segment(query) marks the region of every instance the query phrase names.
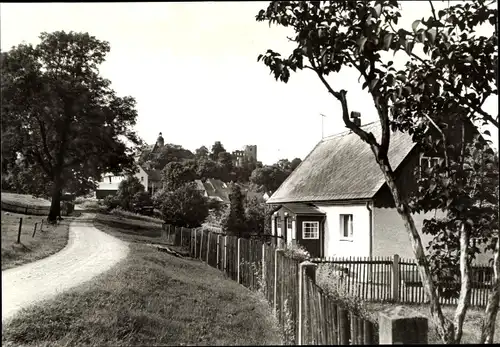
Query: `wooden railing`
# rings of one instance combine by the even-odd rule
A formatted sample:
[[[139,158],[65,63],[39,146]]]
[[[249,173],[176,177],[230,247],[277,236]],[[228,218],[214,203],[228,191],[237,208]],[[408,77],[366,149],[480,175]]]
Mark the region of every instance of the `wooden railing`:
[[[297,259],[285,254],[285,243],[277,239],[277,246],[268,240],[260,240],[254,237],[248,239],[225,235],[206,230],[175,227],[165,225],[164,230],[164,237],[174,245],[184,247],[192,258],[197,258],[226,273],[228,277],[252,290],[260,290],[273,309],[284,332],[286,343],[293,344],[343,344],[347,345],[358,344],[378,344],[378,326],[372,322],[357,316],[351,312],[337,299],[326,294],[316,283],[315,264]]]
[[[366,258],[356,257],[316,259],[311,260],[320,266],[322,271],[328,271],[335,275],[330,278],[337,281],[336,285],[341,285],[347,292],[352,293],[363,300],[374,301],[389,301],[414,304],[428,302],[425,294],[415,260],[411,259],[401,259],[397,254],[392,257],[378,257]],[[472,269],[471,306],[482,307],[486,306],[490,289],[493,270],[492,266],[480,265],[474,265]],[[436,283],[441,292],[439,299],[441,304],[457,305],[458,299],[443,292],[460,285],[456,282],[442,280]]]

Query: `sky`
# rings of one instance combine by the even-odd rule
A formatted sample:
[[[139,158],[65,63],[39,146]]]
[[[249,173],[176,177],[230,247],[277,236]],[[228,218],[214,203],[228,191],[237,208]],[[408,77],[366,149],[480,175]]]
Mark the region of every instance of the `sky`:
[[[210,149],[215,141],[221,141],[227,151],[241,149],[244,145],[255,144],[258,148],[257,158],[265,164],[271,164],[281,159],[304,158],[323,137],[345,131],[339,103],[329,95],[317,77],[308,69],[292,75],[288,83],[277,82],[263,63],[257,63],[257,56],[270,48],[288,56],[294,47],[286,38],[290,30],[255,21],[255,16],[268,2],[158,2],[150,3],[0,3],[0,34],[1,50],[5,51],[22,42],[37,44],[40,33],[60,30],[85,32],[110,43],[111,50],[100,69],[102,75],[111,80],[113,89],[121,96],[132,95],[137,101],[138,118],[136,128],[140,137],[148,144],[153,144],[161,131],[166,143],[178,144],[193,151],[203,145]],[[348,70],[329,77],[329,82],[338,89],[346,89],[350,110],[361,112],[362,124],[377,120],[375,108],[368,92],[362,90],[356,71]],[[401,27],[410,28],[413,20],[431,15],[428,2],[405,1],[402,5]],[[490,98],[483,107],[494,115],[498,114],[497,98]],[[498,149],[498,133],[491,127],[493,146]],[[405,53],[396,53],[395,63],[405,63]],[[435,6],[437,11],[448,2],[437,2]],[[484,28],[486,33],[492,28]]]

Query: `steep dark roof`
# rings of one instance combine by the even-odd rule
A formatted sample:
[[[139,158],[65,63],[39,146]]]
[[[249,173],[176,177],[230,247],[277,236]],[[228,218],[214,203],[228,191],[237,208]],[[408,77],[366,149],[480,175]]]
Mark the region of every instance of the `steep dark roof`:
[[[354,133],[347,131],[321,140],[305,159],[291,174],[267,202],[272,204],[290,202],[310,202],[344,200],[361,199],[367,199],[372,198],[385,182],[383,175],[368,144],[363,141]],[[401,132],[392,132],[389,153],[389,160],[394,171],[415,146],[409,135]],[[381,127],[379,122],[367,124],[362,127],[365,131],[370,132],[379,140],[381,133]]]
[[[318,208],[302,203],[291,203],[289,204],[284,204],[283,207],[291,212],[295,214],[312,215],[325,215],[325,213],[320,211]]]

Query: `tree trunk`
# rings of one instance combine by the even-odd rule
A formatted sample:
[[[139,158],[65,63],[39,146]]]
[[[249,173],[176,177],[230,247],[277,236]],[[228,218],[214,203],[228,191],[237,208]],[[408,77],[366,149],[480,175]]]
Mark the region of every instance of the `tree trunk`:
[[[385,177],[386,182],[392,194],[397,211],[403,220],[404,224],[409,236],[414,254],[417,262],[417,267],[424,287],[429,297],[430,301],[431,316],[439,334],[444,343],[454,343],[453,324],[446,319],[442,312],[437,293],[431,275],[429,267],[420,236],[416,228],[409,206],[404,200],[396,184],[394,176],[387,157],[376,159]]]
[[[466,314],[470,304],[471,289],[470,266],[467,252],[470,240],[468,227],[464,224],[462,224],[460,235],[460,261],[461,283],[461,287],[459,299],[455,313],[454,321],[455,335],[454,337],[455,341],[454,343],[459,344],[461,340],[463,331],[463,325]]]
[[[49,223],[55,223],[57,219],[60,215],[60,205],[61,201],[62,183],[60,177],[56,177],[54,180],[53,184],[51,204],[48,217],[47,219]]]
[[[494,342],[495,328],[496,318],[498,313],[500,301],[500,233],[497,237],[497,240],[495,249],[494,260],[493,268],[494,274],[493,282],[491,292],[489,296],[488,303],[485,312],[485,317],[483,318],[483,322],[481,338],[480,343],[483,344],[484,343],[491,344]]]

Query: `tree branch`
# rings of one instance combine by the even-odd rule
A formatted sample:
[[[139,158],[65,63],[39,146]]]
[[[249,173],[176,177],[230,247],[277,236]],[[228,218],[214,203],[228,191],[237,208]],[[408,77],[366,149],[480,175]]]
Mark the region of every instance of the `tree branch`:
[[[376,140],[372,133],[368,133],[362,129],[350,120],[347,102],[346,97],[346,90],[342,90],[338,92],[334,90],[326,80],[321,72],[317,68],[314,60],[310,58],[310,61],[312,65],[312,70],[315,71],[319,78],[328,90],[335,98],[341,102],[342,108],[342,117],[345,124],[347,128],[351,130],[358,135],[361,139],[367,143],[378,153],[379,149],[379,145]]]
[[[432,13],[435,20],[438,20],[435,10],[434,6],[433,5],[432,0],[430,0],[428,1],[431,7]]]

